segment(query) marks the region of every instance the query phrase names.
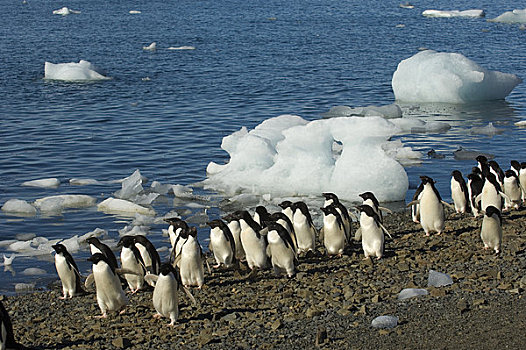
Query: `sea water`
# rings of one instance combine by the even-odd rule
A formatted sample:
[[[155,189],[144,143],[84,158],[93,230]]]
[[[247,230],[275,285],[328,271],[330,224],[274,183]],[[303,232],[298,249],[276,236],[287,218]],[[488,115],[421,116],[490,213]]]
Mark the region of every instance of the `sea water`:
[[[78,241],[89,235],[97,235],[113,246],[122,234],[140,232],[148,236],[166,259],[169,245],[162,216],[179,215],[198,228],[200,242],[206,250],[209,230],[205,223],[238,207],[252,207],[264,200],[271,204],[277,199],[247,191],[226,195],[195,185],[205,179],[208,163],[223,164],[230,158],[221,148],[222,139],[245,127],[250,130],[264,121],[288,113],[309,121],[320,119],[335,106],[361,107],[390,105],[396,103],[390,81],[399,63],[426,48],[441,52],[459,53],[485,68],[525,77],[526,32],[518,25],[486,21],[518,7],[515,1],[484,2],[480,1],[417,1],[413,9],[403,8],[395,1],[244,1],[234,0],[212,1],[88,1],[0,0],[3,12],[0,30],[0,97],[0,206],[13,198],[32,204],[38,199],[69,194],[90,196],[98,205],[122,189],[119,181],[138,171],[149,180],[142,185],[149,193],[163,192],[150,204],[156,215],[150,218],[98,210],[96,205],[63,208],[64,196],[48,199],[36,215],[13,215],[0,211],[0,254],[17,257],[0,272],[0,293],[42,288],[57,278],[50,245],[65,239],[84,275],[90,270],[87,246]],[[449,180],[453,168],[468,174],[475,161],[455,159],[453,152],[459,148],[493,154],[504,169],[511,159],[526,161],[522,151],[526,144],[526,131],[513,124],[526,118],[526,88],[522,82],[504,100],[466,104],[439,104],[399,103],[404,117],[450,124],[448,131],[424,132],[420,127],[392,138],[422,155],[418,161],[404,163],[409,183],[406,200],[410,199],[423,174],[433,177],[443,198],[450,201]],[[44,79],[45,62],[58,63],[89,61],[106,80],[87,82],[68,82]],[[421,15],[425,9],[448,10],[483,9],[487,17],[475,18],[429,18]],[[65,6],[79,12],[63,16],[52,13]],[[59,179],[39,182],[54,186],[21,186],[25,181]],[[498,133],[477,132],[491,123]],[[440,155],[436,158],[426,157],[431,149]],[[304,199],[312,203],[319,199],[311,195]],[[155,50],[143,50],[155,42]],[[403,209],[404,202],[390,205]]]

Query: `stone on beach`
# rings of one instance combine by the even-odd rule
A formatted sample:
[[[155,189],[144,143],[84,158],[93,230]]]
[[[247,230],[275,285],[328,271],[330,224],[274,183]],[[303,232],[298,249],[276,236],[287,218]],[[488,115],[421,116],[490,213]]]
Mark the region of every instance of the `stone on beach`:
[[[395,316],[387,315],[383,315],[385,316],[379,316],[372,320],[371,325],[371,326],[375,328],[379,328],[388,329],[396,327],[398,325],[399,317]]]
[[[434,270],[429,270],[428,281],[428,287],[440,287],[447,286],[453,284],[453,281],[451,277],[447,274],[438,272]]]
[[[402,300],[415,297],[428,295],[429,293],[426,289],[410,288],[406,288],[399,292],[397,299]]]

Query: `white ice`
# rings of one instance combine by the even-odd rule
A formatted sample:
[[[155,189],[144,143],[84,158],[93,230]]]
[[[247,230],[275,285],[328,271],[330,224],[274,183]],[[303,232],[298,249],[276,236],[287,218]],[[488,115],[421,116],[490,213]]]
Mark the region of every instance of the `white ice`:
[[[31,216],[36,215],[37,209],[32,205],[27,202],[28,201],[17,199],[10,199],[4,203],[1,210],[7,212],[11,214],[18,214],[26,216]]]
[[[115,196],[121,199],[127,199],[132,200],[140,193],[144,190],[142,185],[143,181],[143,177],[138,169],[136,169],[133,174],[123,179],[121,183],[121,188],[119,191],[115,192]]]
[[[153,209],[147,208],[129,201],[121,199],[110,197],[105,200],[97,205],[97,209],[106,213],[116,214],[129,215],[133,216],[137,213],[145,215],[149,215],[154,216],[155,212]]]
[[[169,47],[166,49],[171,50],[195,50],[195,47],[193,46],[180,46],[178,47]]]
[[[373,191],[380,201],[392,201],[403,200],[408,187],[407,175],[401,164],[386,154],[382,146],[390,137],[401,131],[395,125],[380,117],[348,117],[317,120],[309,122],[298,116],[290,115],[282,115],[265,121],[249,132],[245,127],[224,138],[221,146],[230,156],[229,163],[222,165],[212,162],[207,167],[207,179],[202,183],[207,188],[223,191],[230,195],[246,192],[260,195],[267,194],[282,196],[302,196],[309,195],[318,196],[325,192],[335,192],[340,198],[352,201],[359,200],[358,194],[367,191]],[[336,141],[342,145],[341,154],[333,152],[333,145]]]
[[[401,129],[403,133],[440,133],[448,131],[451,127],[451,125],[445,122],[431,121],[426,122],[420,119],[414,118],[398,118],[394,119],[389,120]]]
[[[458,53],[437,52],[432,50],[427,50],[418,53],[407,59],[401,61],[392,78],[392,86],[396,100],[400,101],[424,103],[428,102],[463,103],[479,101],[504,99],[522,80],[514,74],[504,73],[496,71],[488,71],[473,61]]]
[[[55,178],[48,178],[44,179],[40,179],[22,182],[22,186],[36,187],[49,188],[57,188],[60,184],[60,183],[59,179]]]
[[[16,254],[11,254],[8,258],[4,253],[3,256],[3,265],[6,266],[11,266],[16,256]]]
[[[404,289],[399,293],[397,298],[398,300],[402,300],[410,298],[420,296],[427,295],[429,294],[427,290],[425,289],[409,288],[405,288],[407,289]]]
[[[147,46],[143,46],[143,50],[152,51],[156,50],[156,42],[152,42],[151,44]]]
[[[149,226],[134,225],[132,224],[133,225],[128,225],[118,231],[120,237],[121,236],[130,235],[130,236],[141,235],[147,236],[149,232],[150,228]]]
[[[35,283],[17,283],[15,286],[15,291],[19,293],[26,292],[31,292],[33,291],[35,287]]]
[[[472,127],[469,131],[470,134],[479,135],[492,136],[500,134],[504,132],[504,129],[497,128],[492,124],[494,123],[489,122],[487,126],[481,127]]]
[[[92,231],[86,233],[78,238],[79,243],[85,243],[88,238],[95,237],[100,238],[98,237],[106,236],[108,235],[108,231],[100,228],[97,228]]]
[[[53,14],[58,15],[67,16],[65,15],[74,14],[79,14],[82,12],[80,11],[70,9],[67,7],[63,7],[63,8],[56,10],[53,11]]]
[[[161,195],[165,195],[171,190],[173,185],[169,184],[163,184],[157,181],[152,181],[151,185],[150,187],[151,191],[155,192]]]
[[[526,23],[526,9],[513,9],[515,10],[505,12],[497,17],[492,19],[487,20],[491,22],[513,23]]]
[[[42,275],[46,274],[46,271],[40,268],[27,268],[21,272],[23,273],[21,274],[28,276],[35,276]]]
[[[438,287],[447,286],[453,284],[453,282],[452,278],[448,275],[447,274],[438,272],[434,270],[429,270],[428,281],[428,287],[432,286],[434,287]]]
[[[52,245],[57,243],[61,240],[57,239],[50,240],[44,237],[36,237],[32,239],[27,241],[17,241],[12,243],[8,246],[8,250],[13,251],[21,255],[26,256],[36,256],[49,255],[53,250]]]
[[[335,106],[330,108],[329,112],[323,114],[324,118],[328,118],[350,116],[377,116],[385,118],[398,118],[402,116],[402,111],[400,107],[396,104],[389,104],[391,105],[375,106],[357,107],[353,108],[348,106],[340,105],[342,106]]]
[[[484,10],[478,9],[474,9],[461,11],[457,10],[436,10],[430,9],[422,12],[422,15],[428,17],[442,17],[446,18],[455,17],[484,17],[485,15]]]
[[[78,186],[87,185],[101,185],[102,183],[95,179],[85,178],[73,178],[69,180],[69,183],[72,185],[80,185]]]
[[[388,329],[396,327],[398,324],[399,318],[396,316],[385,315],[383,316],[379,316],[374,319],[371,323],[371,327],[377,328]]]
[[[514,125],[518,126],[519,127],[526,127],[526,120],[520,120],[522,121],[515,122]]]
[[[138,10],[130,10],[129,13],[132,14],[141,14],[142,12]]]
[[[52,80],[71,81],[94,81],[111,79],[98,72],[96,67],[89,62],[84,60],[80,60],[79,63],[72,62],[55,64],[50,62],[45,62],[45,74],[44,79]]]
[[[85,208],[89,207],[94,206],[96,202],[95,198],[88,195],[82,195],[68,194],[66,195],[58,195],[45,197],[35,200],[34,205],[39,208],[45,207],[49,205],[48,209],[49,208],[53,208],[57,209],[59,205],[61,209],[70,208]]]

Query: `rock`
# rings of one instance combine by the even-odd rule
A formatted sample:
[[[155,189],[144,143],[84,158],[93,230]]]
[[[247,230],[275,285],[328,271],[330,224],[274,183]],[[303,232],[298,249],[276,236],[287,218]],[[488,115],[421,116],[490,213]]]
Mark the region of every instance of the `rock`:
[[[271,329],[275,331],[276,330],[282,327],[283,325],[282,321],[279,319],[278,319],[272,323],[271,328]]]
[[[526,275],[524,276],[520,279],[519,284],[520,288],[525,289],[526,289]]]
[[[375,328],[389,329],[397,326],[399,318],[396,316],[384,315],[386,316],[379,316],[374,319],[371,323],[371,326]]]
[[[466,312],[469,311],[469,305],[467,301],[464,299],[460,299],[457,304],[457,308],[461,314]]]
[[[116,347],[116,348],[123,349],[127,348],[131,346],[131,343],[129,339],[121,337],[117,337],[112,341],[112,345]]]
[[[327,341],[327,331],[325,327],[321,326],[319,326],[317,330],[315,345],[318,346],[319,346],[323,344]]]
[[[402,300],[414,297],[427,295],[429,294],[427,290],[423,289],[413,288],[408,288],[404,289],[399,293],[397,298],[398,300]]]
[[[447,274],[438,272],[434,270],[429,270],[428,281],[428,287],[432,286],[435,287],[440,287],[447,286],[453,284],[453,282],[452,278],[448,275]]]
[[[322,311],[314,307],[309,307],[306,312],[306,316],[309,318],[311,318],[315,316],[318,316],[322,314]]]

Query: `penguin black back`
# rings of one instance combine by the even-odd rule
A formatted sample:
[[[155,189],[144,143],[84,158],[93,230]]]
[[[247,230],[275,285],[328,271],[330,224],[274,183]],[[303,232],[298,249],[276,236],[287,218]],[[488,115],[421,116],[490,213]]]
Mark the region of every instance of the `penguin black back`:
[[[85,241],[89,244],[94,246],[101,251],[101,253],[107,257],[108,264],[112,266],[113,270],[114,270],[119,267],[118,266],[117,260],[115,255],[111,249],[105,244],[101,242],[100,241],[97,237],[90,237]]]
[[[26,349],[25,347],[19,344],[15,341],[12,323],[9,315],[1,300],[0,303],[0,332],[1,332],[2,328],[5,328],[5,339],[3,333],[0,334],[1,343],[0,344],[5,346],[5,349]]]
[[[161,263],[161,260],[159,255],[154,245],[143,235],[135,235],[134,237],[133,235],[134,241],[134,242],[139,244],[145,247],[152,261],[152,269],[154,274],[158,274]]]

